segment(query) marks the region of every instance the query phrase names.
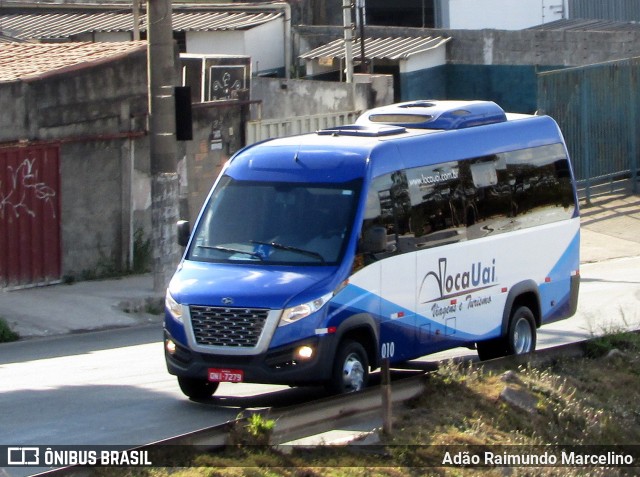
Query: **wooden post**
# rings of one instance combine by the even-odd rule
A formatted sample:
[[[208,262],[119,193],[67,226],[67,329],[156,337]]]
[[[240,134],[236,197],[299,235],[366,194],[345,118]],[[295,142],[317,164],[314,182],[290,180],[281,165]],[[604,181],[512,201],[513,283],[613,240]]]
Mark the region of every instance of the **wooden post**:
[[[381,368],[382,378],[381,382],[382,402],[383,428],[383,434],[390,436],[393,430],[392,421],[392,404],[391,391],[390,370],[389,359],[383,359]]]

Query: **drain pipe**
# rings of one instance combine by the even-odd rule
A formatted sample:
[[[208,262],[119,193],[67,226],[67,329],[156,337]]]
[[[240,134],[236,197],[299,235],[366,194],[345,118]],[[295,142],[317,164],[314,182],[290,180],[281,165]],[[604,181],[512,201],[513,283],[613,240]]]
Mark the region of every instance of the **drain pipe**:
[[[280,8],[282,8],[284,12],[284,50],[285,72],[285,78],[289,79],[291,75],[292,55],[292,51],[291,18],[291,7],[287,2],[283,2],[278,4]]]

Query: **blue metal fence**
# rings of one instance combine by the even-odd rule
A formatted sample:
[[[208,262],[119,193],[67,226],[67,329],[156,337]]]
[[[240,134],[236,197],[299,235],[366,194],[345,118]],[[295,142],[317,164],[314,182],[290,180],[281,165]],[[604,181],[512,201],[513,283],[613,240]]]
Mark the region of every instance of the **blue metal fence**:
[[[554,118],[562,129],[580,186],[584,187],[587,200],[591,197],[592,188],[604,184],[623,184],[628,187],[630,181],[633,192],[637,194],[638,190],[639,144],[637,120],[640,116],[640,93],[638,89],[640,74],[640,57],[548,72],[538,73],[538,110]]]
[[[573,19],[598,19],[620,21],[636,21],[640,20],[640,3],[636,0],[607,0],[603,1],[587,0],[568,0],[568,18]]]

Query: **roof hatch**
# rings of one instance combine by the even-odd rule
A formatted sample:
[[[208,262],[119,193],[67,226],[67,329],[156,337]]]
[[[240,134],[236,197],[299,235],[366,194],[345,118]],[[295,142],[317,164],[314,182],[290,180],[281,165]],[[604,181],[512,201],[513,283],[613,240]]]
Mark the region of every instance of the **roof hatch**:
[[[338,126],[317,131],[317,135],[348,136],[373,137],[380,137],[400,134],[406,132],[405,127],[393,125],[377,124],[369,124],[367,125],[352,125]]]
[[[357,125],[385,124],[410,128],[447,130],[460,129],[507,121],[506,115],[503,109],[493,102],[487,101],[459,101],[419,100],[410,102],[399,103],[381,107],[370,110],[361,115],[356,122]]]

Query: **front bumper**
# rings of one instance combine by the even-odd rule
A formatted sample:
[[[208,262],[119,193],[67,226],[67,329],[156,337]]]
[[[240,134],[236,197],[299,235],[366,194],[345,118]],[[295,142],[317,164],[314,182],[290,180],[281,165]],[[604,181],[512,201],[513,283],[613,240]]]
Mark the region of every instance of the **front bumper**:
[[[269,384],[302,385],[319,384],[328,381],[331,377],[336,344],[336,337],[332,335],[317,336],[255,355],[231,355],[212,354],[194,351],[182,346],[165,328],[164,333],[165,340],[172,340],[176,345],[176,351],[170,354],[165,347],[165,358],[169,373],[178,376],[208,380],[208,368],[238,369],[244,371],[244,382]],[[308,345],[313,347],[315,351],[312,358],[305,360],[296,359],[294,355],[295,350],[303,345]]]

